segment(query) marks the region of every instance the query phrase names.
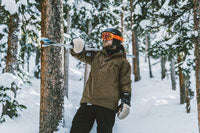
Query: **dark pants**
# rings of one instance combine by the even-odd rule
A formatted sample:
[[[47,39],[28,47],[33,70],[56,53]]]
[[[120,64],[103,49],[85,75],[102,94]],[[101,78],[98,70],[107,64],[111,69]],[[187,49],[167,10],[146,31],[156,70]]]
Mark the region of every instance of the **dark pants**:
[[[74,117],[73,122],[72,120],[72,125],[70,133],[89,133],[91,129],[93,126],[95,119],[97,123],[97,133],[112,133],[112,129],[114,125],[115,121],[115,111],[102,107],[94,105],[81,104],[81,105]]]

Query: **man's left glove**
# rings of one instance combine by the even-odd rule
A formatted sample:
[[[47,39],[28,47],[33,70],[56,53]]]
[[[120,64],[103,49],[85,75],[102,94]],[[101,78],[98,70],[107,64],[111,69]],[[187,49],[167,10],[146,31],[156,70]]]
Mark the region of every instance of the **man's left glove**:
[[[81,53],[83,51],[84,47],[84,43],[83,39],[79,38],[76,38],[72,40],[71,44],[73,47],[74,52],[77,53]]]
[[[117,113],[117,117],[120,119],[123,119],[127,117],[130,111],[130,105],[131,97],[131,93],[124,91],[126,92],[122,92],[120,93],[121,103],[118,107]]]

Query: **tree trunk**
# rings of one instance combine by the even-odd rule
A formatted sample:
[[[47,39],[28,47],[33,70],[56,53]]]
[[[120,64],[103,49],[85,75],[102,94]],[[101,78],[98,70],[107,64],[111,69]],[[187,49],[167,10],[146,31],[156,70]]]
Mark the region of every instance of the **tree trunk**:
[[[162,56],[161,57],[161,79],[163,80],[166,76],[166,70],[165,66],[166,62],[166,57]]]
[[[121,33],[123,36],[124,28],[124,11],[123,0],[121,0],[122,9],[121,12]]]
[[[175,68],[175,60],[172,58],[170,62],[170,70],[171,78],[172,90],[176,90],[176,84],[175,75],[176,77]]]
[[[27,57],[27,72],[31,71],[30,70],[30,54],[28,52]]]
[[[200,128],[200,30],[199,25],[200,9],[200,1],[196,0],[193,0],[194,6],[194,30],[198,32],[198,38],[194,40],[196,40],[195,45],[195,50],[194,52],[196,60],[195,61],[195,70],[196,86],[196,92],[197,100],[198,116],[198,120],[199,130]]]
[[[68,99],[69,98],[68,94],[69,90],[69,56],[70,50],[69,49],[65,49],[64,52],[65,56],[65,60],[64,65],[65,65],[64,69],[65,73],[65,77],[64,75],[65,79],[64,78],[65,81],[64,87],[65,95]],[[67,34],[71,33],[70,32],[71,19],[69,14],[67,14],[67,21],[68,25],[67,30]]]
[[[19,41],[17,33],[19,32],[18,25],[19,27],[19,21],[18,14],[13,14],[15,15],[10,15],[10,17],[8,21],[8,47],[7,51],[6,66],[6,72],[11,73],[15,75],[15,73],[17,70],[18,60],[17,62],[18,45],[18,41]],[[2,117],[3,115],[7,115],[11,118],[15,115],[8,109],[12,108],[6,101],[6,104],[3,104],[3,108]],[[16,96],[16,88],[11,87],[10,89],[13,91],[14,95],[15,98]]]
[[[146,37],[145,50],[145,64],[147,61],[148,55],[149,43],[151,42],[148,42],[147,34],[148,35],[146,32]]]
[[[179,66],[178,68],[179,74],[179,78],[180,92],[180,104],[184,104],[185,102],[185,80],[182,68]],[[178,63],[181,63],[183,60],[183,58],[180,54],[178,57]]]
[[[16,33],[20,32],[19,31],[18,27],[19,23],[18,14],[13,14],[15,15],[10,15],[9,21],[8,24],[8,30],[9,28],[8,35],[8,46],[6,62],[6,72],[8,72],[14,74],[17,69],[18,62],[17,61],[18,44],[19,38],[18,40],[18,35]]]
[[[41,85],[40,118],[40,125],[39,132],[42,133],[52,133],[57,130],[57,128],[60,122],[62,122],[63,113],[64,95],[64,48],[62,47],[57,47],[52,46],[48,47],[42,47],[41,58]],[[63,24],[63,4],[62,0],[42,0],[41,3],[42,7],[42,11],[41,26],[42,37],[46,37],[54,41],[58,42],[63,43],[64,39],[63,32],[64,31]]]
[[[135,31],[132,31],[132,39],[133,47],[132,45],[133,49],[133,56],[134,54],[135,58],[133,58],[133,67],[134,65],[133,69],[135,76],[135,80],[134,81],[136,82],[140,80],[141,79],[140,75],[139,60],[139,49],[137,41],[137,36]]]
[[[132,32],[132,46],[133,56],[134,54],[135,58],[133,58],[133,74],[135,75],[135,79],[134,81],[136,82],[140,80],[141,79],[140,75],[139,62],[139,49],[137,41],[137,36],[135,30],[135,28],[131,28]],[[134,16],[133,11],[134,11],[133,8],[133,0],[130,0],[131,12],[131,27],[133,27],[134,23],[134,19],[133,14]]]
[[[64,65],[64,71],[65,75],[64,73],[65,77],[64,75],[64,82],[65,80],[64,85],[64,96],[65,94],[66,98],[69,98],[69,94],[68,96],[69,90],[69,53],[70,53],[69,49],[64,49],[64,53],[65,57],[63,58],[65,58]]]
[[[190,94],[189,93],[190,83],[189,79],[191,79],[189,77],[185,77],[185,88],[186,102],[186,112],[189,113],[190,113],[190,108],[191,110],[190,103]]]
[[[146,53],[147,53],[148,62],[149,68],[149,74],[150,78],[153,78],[152,69],[151,68],[151,64],[150,57],[148,53],[148,50],[150,46],[150,38],[148,33],[146,33],[146,48],[147,46],[146,50],[147,49]]]

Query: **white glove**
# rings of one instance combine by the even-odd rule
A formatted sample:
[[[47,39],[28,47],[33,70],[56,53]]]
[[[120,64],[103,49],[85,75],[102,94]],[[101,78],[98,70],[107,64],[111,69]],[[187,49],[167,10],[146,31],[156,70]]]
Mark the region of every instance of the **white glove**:
[[[126,118],[129,114],[130,110],[130,106],[125,103],[122,103],[119,107],[117,115],[118,119],[122,119]]]
[[[130,109],[131,94],[131,93],[127,91],[123,91],[121,92],[120,93],[121,103],[118,107],[117,117],[120,119],[124,119],[125,118],[129,115]]]
[[[73,44],[73,49],[75,53],[81,53],[83,51],[84,47],[84,43],[83,39],[79,38],[75,38],[75,40],[74,38],[72,42]]]

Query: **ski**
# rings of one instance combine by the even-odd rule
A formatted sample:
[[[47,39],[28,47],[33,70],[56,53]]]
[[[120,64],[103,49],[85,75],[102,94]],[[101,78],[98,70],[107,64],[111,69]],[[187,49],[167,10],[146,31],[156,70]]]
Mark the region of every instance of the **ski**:
[[[127,54],[125,55],[129,58],[135,58],[135,56],[130,54],[125,53]]]
[[[72,45],[68,44],[60,43],[52,41],[50,39],[43,37],[42,36],[41,41],[42,41],[45,43],[41,46],[44,47],[54,46],[61,47],[65,47],[67,49],[71,49],[74,47]],[[94,48],[86,46],[85,45],[85,50],[88,51],[101,51],[98,49]]]
[[[66,44],[56,42],[44,37],[42,37],[41,40],[42,41],[46,44],[46,46],[52,46],[53,45],[54,46],[56,44],[68,45]],[[47,45],[47,44],[48,44],[49,45]]]
[[[66,44],[55,42],[47,38],[42,37],[41,40],[45,43],[41,46],[44,47],[52,46],[63,47],[63,45],[66,49],[73,48],[70,44]]]
[[[43,38],[42,36],[41,41],[45,43],[41,46],[44,47],[54,46],[59,47],[65,47],[67,49],[71,49],[74,47],[72,45],[68,44],[60,43],[56,42],[44,37]],[[100,49],[90,47],[86,46],[85,45],[85,50],[88,51],[100,51]],[[135,56],[130,54],[126,54],[127,57],[130,58],[135,58]]]

